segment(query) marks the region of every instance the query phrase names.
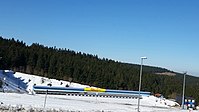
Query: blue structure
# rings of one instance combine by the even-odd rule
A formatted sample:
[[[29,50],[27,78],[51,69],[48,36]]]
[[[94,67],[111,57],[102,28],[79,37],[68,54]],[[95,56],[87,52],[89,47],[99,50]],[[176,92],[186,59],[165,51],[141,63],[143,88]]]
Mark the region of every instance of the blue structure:
[[[185,99],[185,103],[184,104],[186,108],[187,106],[187,109],[191,108],[195,109],[195,100],[193,99]]]
[[[0,78],[6,86],[4,86],[3,91],[12,92],[16,92],[25,93],[27,92],[26,89],[28,85],[24,81],[21,77],[17,78],[14,76],[14,72],[10,70],[5,70],[7,71],[3,70],[0,70]]]
[[[47,91],[51,93],[53,92],[54,93],[92,93],[90,94],[95,93],[102,95],[109,95],[124,96],[137,96],[139,95],[139,91],[135,91],[123,90],[113,90],[109,89],[95,88],[91,87],[81,88],[65,87],[59,87],[43,86],[33,86],[33,90],[37,93],[39,93],[43,92],[43,93]],[[140,94],[143,96],[149,96],[150,94],[150,92],[142,92],[141,90]]]

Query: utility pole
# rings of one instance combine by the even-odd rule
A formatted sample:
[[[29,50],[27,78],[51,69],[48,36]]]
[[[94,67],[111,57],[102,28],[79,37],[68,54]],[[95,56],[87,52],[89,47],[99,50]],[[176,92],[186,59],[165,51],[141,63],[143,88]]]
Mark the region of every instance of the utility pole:
[[[186,76],[187,72],[184,72],[183,87],[183,91],[182,98],[182,106],[181,104],[182,108],[183,109],[184,109],[184,105],[185,95],[185,90],[186,80]]]
[[[146,57],[141,57],[141,62],[140,69],[140,73],[139,86],[139,91],[138,104],[138,112],[140,112],[140,102],[141,94],[140,96],[141,87],[142,73],[143,60],[148,58]]]

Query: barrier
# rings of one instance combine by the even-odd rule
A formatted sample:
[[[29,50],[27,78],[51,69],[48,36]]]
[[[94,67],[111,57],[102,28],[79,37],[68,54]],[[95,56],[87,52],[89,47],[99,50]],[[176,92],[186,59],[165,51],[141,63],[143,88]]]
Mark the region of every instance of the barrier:
[[[120,90],[105,89],[99,88],[90,87],[82,88],[65,87],[61,87],[39,86],[33,86],[33,91],[34,89],[35,93],[40,94],[45,94],[47,90],[48,92],[48,94],[60,94],[69,95],[73,95],[77,94],[79,96],[92,96],[103,97],[120,98],[136,98],[144,96],[149,96],[150,94],[150,92],[145,92],[141,91],[140,94],[142,96],[139,96],[139,91]]]

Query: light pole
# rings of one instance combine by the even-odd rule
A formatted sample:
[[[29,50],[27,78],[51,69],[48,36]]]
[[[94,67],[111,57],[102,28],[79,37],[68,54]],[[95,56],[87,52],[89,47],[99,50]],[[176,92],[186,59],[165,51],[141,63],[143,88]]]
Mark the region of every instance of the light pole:
[[[181,104],[182,108],[183,109],[184,109],[184,105],[185,95],[185,91],[186,79],[186,73],[188,72],[184,72],[184,77],[183,84],[183,88],[182,101],[182,106]]]
[[[140,99],[141,95],[140,97],[141,84],[142,72],[142,70],[143,60],[148,58],[146,57],[141,57],[141,62],[140,73],[139,86],[139,91],[138,104],[138,112],[140,112],[139,108],[140,106]]]

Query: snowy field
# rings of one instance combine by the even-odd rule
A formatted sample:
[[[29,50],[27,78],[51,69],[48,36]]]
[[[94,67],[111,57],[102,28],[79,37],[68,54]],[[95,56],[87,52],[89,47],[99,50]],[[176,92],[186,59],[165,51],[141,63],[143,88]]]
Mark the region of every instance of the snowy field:
[[[46,94],[42,95],[37,95],[39,94],[33,95],[26,94],[8,93],[0,93],[0,101],[4,103],[0,105],[3,106],[9,106],[18,107],[16,108],[22,107],[27,110],[33,108],[40,110],[50,110],[65,111],[86,112],[103,112],[101,111],[108,112],[136,112],[137,106],[137,100],[135,99],[127,99],[107,98],[95,97],[75,96],[55,95],[47,95],[46,102],[45,106],[44,107],[45,99]],[[141,100],[141,106],[140,108],[141,112],[175,112],[182,111],[179,109],[160,105],[160,102],[153,104],[155,102],[152,100],[156,99],[152,96],[148,97],[146,97]],[[185,110],[181,112],[188,112],[188,110]]]
[[[66,81],[52,79],[26,74],[16,72],[14,75],[11,71],[6,71],[6,73],[0,72],[0,76],[8,83],[13,85],[10,88],[8,84],[6,87],[4,84],[4,89],[11,90],[9,91],[14,91],[16,85],[17,86],[26,87],[25,89],[29,92],[27,93],[6,93],[0,92],[0,111],[10,112],[15,111],[19,112],[23,112],[30,111],[28,112],[37,111],[60,112],[60,111],[67,112],[137,112],[137,104],[138,100],[136,99],[120,98],[110,98],[98,97],[78,96],[56,95],[34,94],[33,95],[32,87],[34,84],[39,85],[43,85],[45,86],[50,83],[54,86],[58,86],[63,87],[68,84],[71,87],[89,87],[89,86],[76,83],[70,83]],[[148,96],[143,96],[143,99],[141,99],[141,103],[140,110],[142,112],[191,112],[188,110],[181,110],[180,107],[172,107],[178,103],[169,100],[152,96],[146,97]],[[15,77],[18,81],[13,81]],[[18,82],[22,81],[25,83],[20,83]],[[192,111],[197,112],[197,110]],[[26,86],[23,85],[26,84]]]

